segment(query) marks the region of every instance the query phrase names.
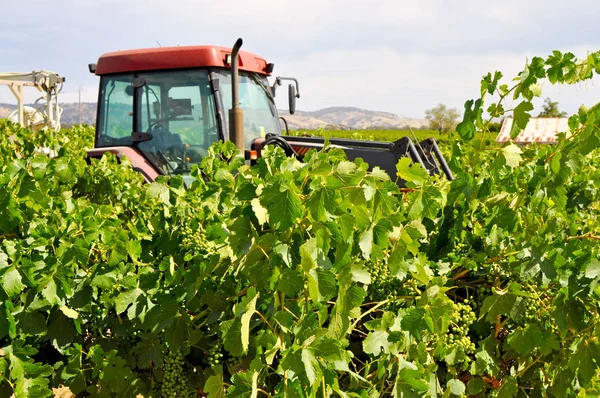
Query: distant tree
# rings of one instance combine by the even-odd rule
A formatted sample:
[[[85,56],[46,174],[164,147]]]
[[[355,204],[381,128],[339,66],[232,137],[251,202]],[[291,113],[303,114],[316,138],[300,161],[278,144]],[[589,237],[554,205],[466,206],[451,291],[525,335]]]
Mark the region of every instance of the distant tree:
[[[542,112],[537,116],[540,117],[566,117],[568,113],[564,112],[560,112],[558,109],[558,102],[554,102],[549,98],[545,98]]]
[[[441,133],[445,133],[454,130],[456,127],[458,118],[461,116],[458,110],[454,108],[449,108],[443,104],[439,104],[439,105],[431,109],[425,111],[425,117],[429,120],[430,124],[430,128],[437,130]]]
[[[503,122],[503,120],[501,120],[497,122],[491,122],[488,127],[489,132],[500,132]]]

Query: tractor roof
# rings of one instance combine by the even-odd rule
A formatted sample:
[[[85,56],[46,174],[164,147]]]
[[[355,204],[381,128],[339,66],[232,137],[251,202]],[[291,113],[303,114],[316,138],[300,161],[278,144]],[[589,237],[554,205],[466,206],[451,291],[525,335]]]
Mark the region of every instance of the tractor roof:
[[[98,60],[95,73],[101,75],[142,71],[207,67],[218,67],[231,68],[226,56],[231,54],[231,48],[212,46],[183,46],[181,47],[164,47],[113,52],[103,54]],[[265,75],[271,75],[267,70],[267,63],[265,59],[257,55],[243,51],[239,51],[239,69],[241,70],[259,73]]]

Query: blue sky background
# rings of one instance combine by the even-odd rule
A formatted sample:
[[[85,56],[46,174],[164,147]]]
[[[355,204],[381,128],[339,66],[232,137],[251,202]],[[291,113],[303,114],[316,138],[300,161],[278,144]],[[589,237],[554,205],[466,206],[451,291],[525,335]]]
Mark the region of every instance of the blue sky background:
[[[275,75],[294,76],[300,80],[302,96],[298,103],[298,110],[314,110],[330,106],[350,106],[390,112],[409,117],[423,117],[425,110],[441,103],[461,109],[465,101],[477,95],[480,77],[489,71],[500,70],[511,79],[521,70],[527,58],[547,55],[554,49],[573,52],[579,57],[600,49],[600,5],[595,1],[492,1],[376,0],[253,0],[178,0],[164,1],[142,0],[45,0],[1,1],[2,9],[11,11],[0,25],[0,72],[27,71],[38,69],[54,70],[68,79],[61,98],[62,102],[75,102],[81,86],[84,101],[96,101],[97,78],[87,72],[87,64],[93,62],[104,52],[156,46],[210,44],[231,46],[238,37],[244,38],[244,49],[260,54],[275,64]],[[545,84],[543,95],[558,101],[562,110],[573,112],[582,104],[591,105],[600,101],[600,80],[573,87],[555,87]],[[8,88],[0,86],[0,102],[14,102]],[[281,95],[279,107],[286,108],[285,99]],[[33,100],[35,91],[27,96]]]

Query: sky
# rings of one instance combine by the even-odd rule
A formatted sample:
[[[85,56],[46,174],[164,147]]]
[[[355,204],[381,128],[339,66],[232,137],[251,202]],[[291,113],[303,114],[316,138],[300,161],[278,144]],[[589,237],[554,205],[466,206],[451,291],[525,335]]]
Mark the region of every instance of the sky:
[[[17,72],[43,69],[56,71],[68,80],[60,96],[61,102],[77,102],[80,88],[83,102],[96,102],[98,78],[88,72],[87,64],[96,62],[102,52],[162,46],[215,44],[230,47],[239,36],[244,40],[243,49],[259,54],[275,64],[274,74],[299,78],[301,98],[297,102],[297,110],[311,111],[331,106],[349,106],[392,113],[406,117],[423,118],[426,110],[440,103],[462,110],[465,101],[478,95],[480,79],[485,73],[501,70],[507,83],[521,71],[526,61],[534,56],[547,56],[554,50],[573,52],[579,59],[600,48],[600,7],[596,1],[518,0],[491,1],[483,0],[369,0],[169,0],[52,0],[0,0],[0,8],[11,10],[0,24],[0,72]],[[573,114],[581,104],[590,106],[600,101],[600,79],[575,86],[554,86],[544,83],[542,96],[559,102],[559,109]],[[16,103],[7,87],[0,86],[0,102]],[[279,109],[287,109],[286,95],[280,95],[277,100]],[[534,113],[541,109],[542,99],[537,99]],[[26,99],[36,99],[35,91],[29,91]]]

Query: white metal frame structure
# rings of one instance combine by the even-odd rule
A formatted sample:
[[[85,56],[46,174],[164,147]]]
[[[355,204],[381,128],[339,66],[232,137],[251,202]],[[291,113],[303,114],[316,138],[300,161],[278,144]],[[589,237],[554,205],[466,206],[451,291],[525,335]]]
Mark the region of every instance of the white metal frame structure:
[[[45,94],[35,101],[33,112],[36,115],[30,115],[29,121],[35,120],[35,116],[42,120],[42,124],[41,128],[46,127],[56,130],[60,130],[60,119],[62,111],[58,104],[58,95],[62,89],[65,79],[56,73],[42,70],[26,73],[6,73],[0,72],[0,85],[7,85],[17,100],[16,120],[20,125],[34,128],[25,121],[24,91],[24,87],[33,87]]]

